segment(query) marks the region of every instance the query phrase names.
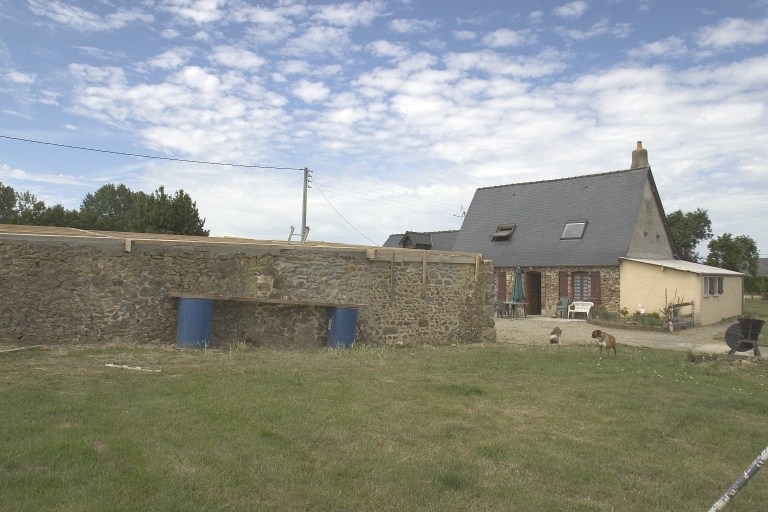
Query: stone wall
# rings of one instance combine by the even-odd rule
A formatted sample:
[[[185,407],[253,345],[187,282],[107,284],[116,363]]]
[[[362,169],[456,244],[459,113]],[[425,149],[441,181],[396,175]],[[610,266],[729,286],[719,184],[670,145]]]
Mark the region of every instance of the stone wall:
[[[542,273],[546,275],[546,289],[545,293],[547,308],[547,313],[551,316],[555,313],[556,307],[559,300],[559,274],[562,270],[570,274],[574,272],[585,272],[590,273],[596,271],[600,272],[601,293],[600,303],[595,306],[608,311],[618,312],[620,301],[620,285],[619,270],[618,266],[602,266],[592,267],[574,266],[572,267],[549,267]],[[571,285],[569,281],[569,291]]]
[[[234,298],[243,300],[213,300],[212,346],[239,340],[256,345],[304,348],[324,346],[332,307],[355,305],[359,311],[357,342],[411,345],[469,343],[495,340],[493,309],[493,268],[478,255],[323,244],[290,245],[283,243],[180,237],[169,239],[130,238],[125,234],[112,233],[95,236],[64,236],[0,235],[0,342],[18,345],[49,344],[142,343],[175,344],[179,295]]]

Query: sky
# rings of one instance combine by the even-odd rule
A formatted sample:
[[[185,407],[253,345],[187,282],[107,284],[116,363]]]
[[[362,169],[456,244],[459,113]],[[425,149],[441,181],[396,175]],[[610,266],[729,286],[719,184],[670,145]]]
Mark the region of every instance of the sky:
[[[77,209],[85,196],[110,183],[149,193],[163,186],[168,193],[182,189],[194,200],[210,234],[282,241],[301,228],[305,168],[309,170],[306,217],[310,240],[379,246],[394,232],[457,230],[477,188],[629,169],[637,141],[643,142],[666,213],[707,209],[714,234],[750,235],[764,258],[768,255],[768,0],[578,0],[569,2],[525,0],[369,0],[356,2],[208,0],[0,0],[0,181],[19,192],[28,191],[47,204]]]

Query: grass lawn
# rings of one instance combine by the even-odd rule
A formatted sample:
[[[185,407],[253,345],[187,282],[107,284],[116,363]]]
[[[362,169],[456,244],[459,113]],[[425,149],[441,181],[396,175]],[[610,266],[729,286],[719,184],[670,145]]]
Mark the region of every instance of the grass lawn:
[[[618,358],[600,359],[595,346],[529,346],[499,345],[401,349],[362,347],[347,350],[292,352],[234,346],[224,350],[190,351],[144,347],[13,352],[0,354],[0,502],[4,511],[217,511],[221,510],[308,511],[698,511],[707,510],[768,444],[768,362],[719,361],[691,364],[683,352],[621,347]],[[729,512],[765,510],[768,502],[768,469],[764,469],[728,505]]]
[[[756,318],[760,318],[764,320],[768,319],[768,301],[763,300],[759,299],[746,299],[744,303],[744,314]]]

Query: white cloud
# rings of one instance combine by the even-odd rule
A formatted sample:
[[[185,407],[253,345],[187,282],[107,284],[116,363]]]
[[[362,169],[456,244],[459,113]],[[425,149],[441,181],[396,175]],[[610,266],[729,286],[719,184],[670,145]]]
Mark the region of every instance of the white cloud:
[[[487,46],[494,48],[509,46],[518,46],[535,42],[536,36],[528,31],[516,31],[508,29],[500,29],[485,35],[482,39],[482,42]]]
[[[31,11],[38,15],[79,30],[86,31],[106,31],[122,28],[131,23],[137,21],[149,23],[154,20],[154,16],[138,10],[129,10],[119,9],[113,13],[103,17],[79,7],[67,4],[57,0],[29,0],[28,5]]]
[[[69,175],[60,175],[47,173],[29,172],[19,169],[13,169],[6,164],[0,164],[0,178],[7,180],[11,179],[17,181],[30,183],[41,182],[61,185],[84,184],[85,180]],[[17,192],[22,191],[17,189]]]
[[[174,29],[167,28],[163,30],[162,29],[161,36],[165,39],[174,39],[180,36],[181,35],[179,31]]]
[[[33,117],[27,114],[26,114],[12,110],[7,109],[3,109],[2,112],[8,115],[12,116],[17,117],[31,121],[34,119]]]
[[[327,98],[331,91],[321,82],[312,82],[305,80],[301,80],[293,89],[293,94],[308,103],[313,103],[321,101]]]
[[[225,0],[166,0],[160,4],[160,8],[172,13],[183,19],[190,20],[198,24],[208,23],[216,21],[222,18],[223,12],[220,8],[225,4]]]
[[[612,26],[607,18],[603,18],[589,27],[587,30],[569,29],[562,27],[556,27],[555,32],[569,40],[578,41],[582,41],[605,35],[612,35],[619,40],[628,37],[632,29],[631,25],[624,23],[613,25]]]
[[[577,0],[555,8],[553,12],[556,16],[564,18],[580,18],[589,7],[589,2],[585,0]]]
[[[684,41],[677,37],[670,37],[666,39],[649,43],[643,43],[639,46],[630,50],[628,53],[629,56],[636,59],[643,59],[655,57],[674,58],[682,57],[688,54],[688,49]]]
[[[371,24],[373,20],[380,16],[386,7],[385,2],[378,0],[367,0],[367,1],[338,4],[324,5],[319,7],[313,18],[333,25],[342,27],[367,26]]]
[[[456,30],[451,33],[455,39],[462,41],[473,40],[477,38],[477,34],[473,31],[463,30]]]
[[[74,92],[72,113],[135,131],[149,148],[172,152],[181,151],[192,156],[207,155],[212,158],[236,160],[251,155],[269,153],[287,125],[283,110],[287,101],[279,95],[264,89],[233,71],[217,75],[197,66],[187,66],[166,77],[164,82],[129,84],[127,75],[119,68],[99,68],[82,65],[71,65],[70,69],[74,77],[83,82]],[[248,134],[247,140],[243,140],[243,134]]]
[[[147,64],[153,67],[163,69],[176,69],[183,66],[192,57],[193,53],[191,49],[187,48],[175,48],[164,52],[148,60]]]
[[[305,60],[291,60],[282,62],[279,66],[284,74],[290,75],[291,74],[309,74],[311,67],[309,62]]]
[[[566,66],[560,53],[550,50],[546,50],[535,56],[514,56],[502,55],[489,50],[478,52],[450,53],[445,56],[445,61],[448,66],[467,71],[477,70],[489,73],[494,76],[505,75],[528,78],[546,76],[563,70]]]
[[[315,26],[308,29],[302,34],[287,41],[283,49],[284,53],[297,56],[331,54],[332,55],[341,55],[350,47],[351,43],[347,30],[331,27]]]
[[[429,32],[441,26],[439,20],[400,19],[394,19],[388,24],[389,28],[394,31],[400,33],[420,33]]]
[[[392,58],[398,60],[406,58],[410,53],[406,45],[393,43],[383,40],[378,41],[375,41],[366,46],[366,49],[376,56]]]
[[[11,70],[3,73],[3,79],[9,82],[17,84],[23,84],[27,85],[32,84],[37,82],[37,78],[33,75],[29,73],[20,72],[20,71]]]
[[[73,47],[87,55],[101,60],[113,62],[124,60],[127,56],[125,53],[117,51],[112,51],[97,47],[91,46],[75,46]]]
[[[722,21],[716,25],[703,28],[698,34],[697,43],[702,48],[724,49],[736,46],[742,46],[762,44],[768,42],[768,18],[753,21],[740,18],[730,18]]]
[[[277,44],[285,40],[297,31],[296,23],[300,20],[304,20],[307,16],[307,8],[304,3],[279,3],[275,8],[267,8],[260,6],[246,6],[240,5],[234,8],[231,15],[233,21],[246,24],[246,32],[248,40],[263,44]]]
[[[252,52],[245,49],[231,46],[216,46],[209,57],[209,60],[228,67],[245,70],[253,70],[257,69],[266,63],[265,59]]]

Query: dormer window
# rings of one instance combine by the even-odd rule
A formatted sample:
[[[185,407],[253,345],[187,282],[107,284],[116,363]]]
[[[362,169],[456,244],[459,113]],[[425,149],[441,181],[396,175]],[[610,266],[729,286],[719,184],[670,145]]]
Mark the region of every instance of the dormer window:
[[[514,233],[516,226],[515,224],[498,225],[496,232],[490,235],[492,242],[509,242],[513,233]]]
[[[571,221],[567,222],[562,233],[561,238],[562,240],[573,239],[582,239],[587,224],[587,220],[579,220],[577,221]]]

